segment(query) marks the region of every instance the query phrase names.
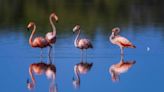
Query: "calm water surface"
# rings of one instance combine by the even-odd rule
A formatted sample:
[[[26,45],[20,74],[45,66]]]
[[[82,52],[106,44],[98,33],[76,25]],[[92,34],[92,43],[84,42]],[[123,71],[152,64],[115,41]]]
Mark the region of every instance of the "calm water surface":
[[[120,34],[130,39],[137,47],[136,49],[125,49],[124,61],[135,60],[136,64],[126,73],[120,75],[120,81],[115,83],[112,82],[111,77],[108,70],[111,65],[120,62],[120,54],[119,56],[120,51],[118,47],[112,44],[108,41],[108,37],[111,33],[110,29],[105,31],[101,26],[97,28],[94,32],[94,36],[92,37],[88,36],[82,32],[83,33],[82,37],[86,37],[90,38],[94,46],[94,48],[87,51],[88,56],[87,61],[89,63],[94,63],[91,69],[88,73],[84,75],[80,75],[81,80],[81,84],[79,89],[75,89],[72,83],[72,79],[74,75],[73,66],[81,62],[80,57],[80,50],[74,47],[73,43],[75,36],[72,32],[72,30],[65,30],[69,32],[66,34],[58,34],[57,41],[54,48],[53,59],[53,63],[56,67],[57,71],[56,76],[56,83],[58,92],[91,92],[93,91],[98,92],[102,91],[103,92],[111,91],[112,92],[129,92],[134,91],[132,92],[146,91],[150,92],[159,91],[163,91],[164,73],[162,70],[164,64],[163,60],[164,50],[164,31],[163,33],[164,28],[160,26],[146,26],[135,26],[137,27],[126,26],[121,28],[122,30]],[[0,75],[1,82],[0,84],[2,92],[9,92],[13,91],[22,92],[28,92],[28,89],[26,87],[26,79],[30,78],[28,70],[30,64],[40,62],[40,49],[34,49],[30,47],[28,43],[28,38],[31,32],[24,32],[28,31],[22,26],[11,28],[1,28],[0,31],[1,44],[0,47],[1,51],[0,55],[1,59],[0,70],[1,74]],[[48,92],[49,86],[50,81],[48,81],[45,75],[39,76],[36,75],[36,88],[33,90],[36,92]],[[47,49],[44,49],[44,56],[43,61],[46,63],[48,60],[47,54]],[[147,51],[147,47],[151,48]],[[42,35],[41,33],[37,35]]]

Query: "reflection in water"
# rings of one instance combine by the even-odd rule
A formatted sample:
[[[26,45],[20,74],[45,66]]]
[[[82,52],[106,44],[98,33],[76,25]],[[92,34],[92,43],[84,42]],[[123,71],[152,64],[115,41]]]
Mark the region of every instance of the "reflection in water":
[[[117,27],[112,29],[112,33],[110,37],[109,38],[111,42],[111,43],[115,44],[119,46],[121,51],[121,55],[125,54],[124,53],[123,49],[126,48],[136,48],[136,46],[131,43],[128,39],[119,35],[120,29],[121,28]]]
[[[74,71],[76,78],[76,80],[73,76],[73,84],[75,88],[79,88],[80,84],[80,75],[78,74],[86,74],[91,68],[93,64],[94,63],[90,63],[81,61],[81,62],[75,65],[74,67]]]
[[[36,63],[34,63],[30,65],[29,69],[29,73],[32,81],[30,83],[28,79],[27,81],[27,86],[29,90],[31,90],[35,87],[36,83],[36,81],[34,75],[34,74],[38,75],[45,74],[49,80],[50,78],[51,80],[51,81],[49,89],[50,92],[57,92],[57,89],[55,84],[54,86],[55,83],[54,82],[56,78],[56,69],[55,65],[50,62],[49,64],[45,63],[41,61],[42,62]]]
[[[86,38],[82,39],[79,39],[80,31],[80,25],[76,25],[73,29],[73,32],[78,32],[76,38],[75,37],[74,43],[75,47],[79,48],[80,50],[81,48],[81,56],[83,62],[83,50],[86,49],[87,50],[89,48],[93,48],[93,47],[89,39],[84,39]],[[85,55],[87,56],[87,54]],[[86,58],[87,58],[88,57],[86,57]]]
[[[128,71],[136,62],[137,61],[126,61],[126,63],[123,59],[123,55],[121,55],[121,59],[119,63],[111,65],[109,69],[109,72],[111,76],[113,82],[119,81],[119,75],[122,73],[124,73]]]

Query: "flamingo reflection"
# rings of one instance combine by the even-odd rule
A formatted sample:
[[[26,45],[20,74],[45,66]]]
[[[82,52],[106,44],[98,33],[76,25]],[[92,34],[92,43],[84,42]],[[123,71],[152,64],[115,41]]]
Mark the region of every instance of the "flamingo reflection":
[[[119,75],[122,73],[124,73],[128,71],[136,62],[137,61],[127,61],[125,62],[122,55],[121,54],[121,59],[119,63],[111,65],[110,69],[109,67],[109,72],[111,76],[113,82],[119,81]]]
[[[94,63],[83,62],[83,61],[79,63],[74,66],[74,71],[76,78],[76,80],[73,76],[73,84],[75,88],[78,88],[80,85],[80,74],[86,74],[91,68],[93,64]]]
[[[30,91],[31,90],[35,87],[36,83],[35,76],[34,78],[34,74],[39,75],[45,74],[47,77],[47,78],[51,80],[49,91],[50,89],[50,92],[57,92],[56,86],[54,86],[54,82],[56,78],[56,69],[55,65],[54,65],[51,63],[47,64],[43,62],[38,62],[40,63],[34,63],[30,65],[29,70],[29,74],[31,78],[32,81],[30,82],[31,81],[27,80],[27,87]]]

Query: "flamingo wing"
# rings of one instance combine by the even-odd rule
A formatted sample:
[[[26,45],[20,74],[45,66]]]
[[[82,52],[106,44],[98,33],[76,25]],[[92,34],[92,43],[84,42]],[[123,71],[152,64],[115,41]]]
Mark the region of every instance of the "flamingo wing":
[[[114,40],[115,40],[116,43],[121,45],[125,47],[130,47],[133,46],[131,47],[135,46],[126,38],[121,36],[116,36]]]

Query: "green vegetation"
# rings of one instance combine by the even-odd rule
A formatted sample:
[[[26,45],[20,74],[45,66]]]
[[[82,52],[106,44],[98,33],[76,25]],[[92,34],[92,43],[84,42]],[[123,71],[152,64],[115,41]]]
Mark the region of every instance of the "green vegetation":
[[[139,23],[137,22],[145,23],[148,21],[159,22],[163,22],[162,18],[164,14],[164,12],[160,11],[164,6],[163,7],[164,1],[162,0],[1,0],[0,3],[0,21],[1,19],[0,25],[26,25],[30,21],[35,21],[38,25],[46,27],[49,27],[48,22],[49,24],[48,18],[50,13],[54,11],[56,12],[59,17],[60,26],[67,28],[68,26],[72,26],[78,23],[89,28],[86,29],[93,30],[98,26],[106,26],[110,25],[111,26],[115,26],[123,24],[125,25],[132,22],[133,23]]]

